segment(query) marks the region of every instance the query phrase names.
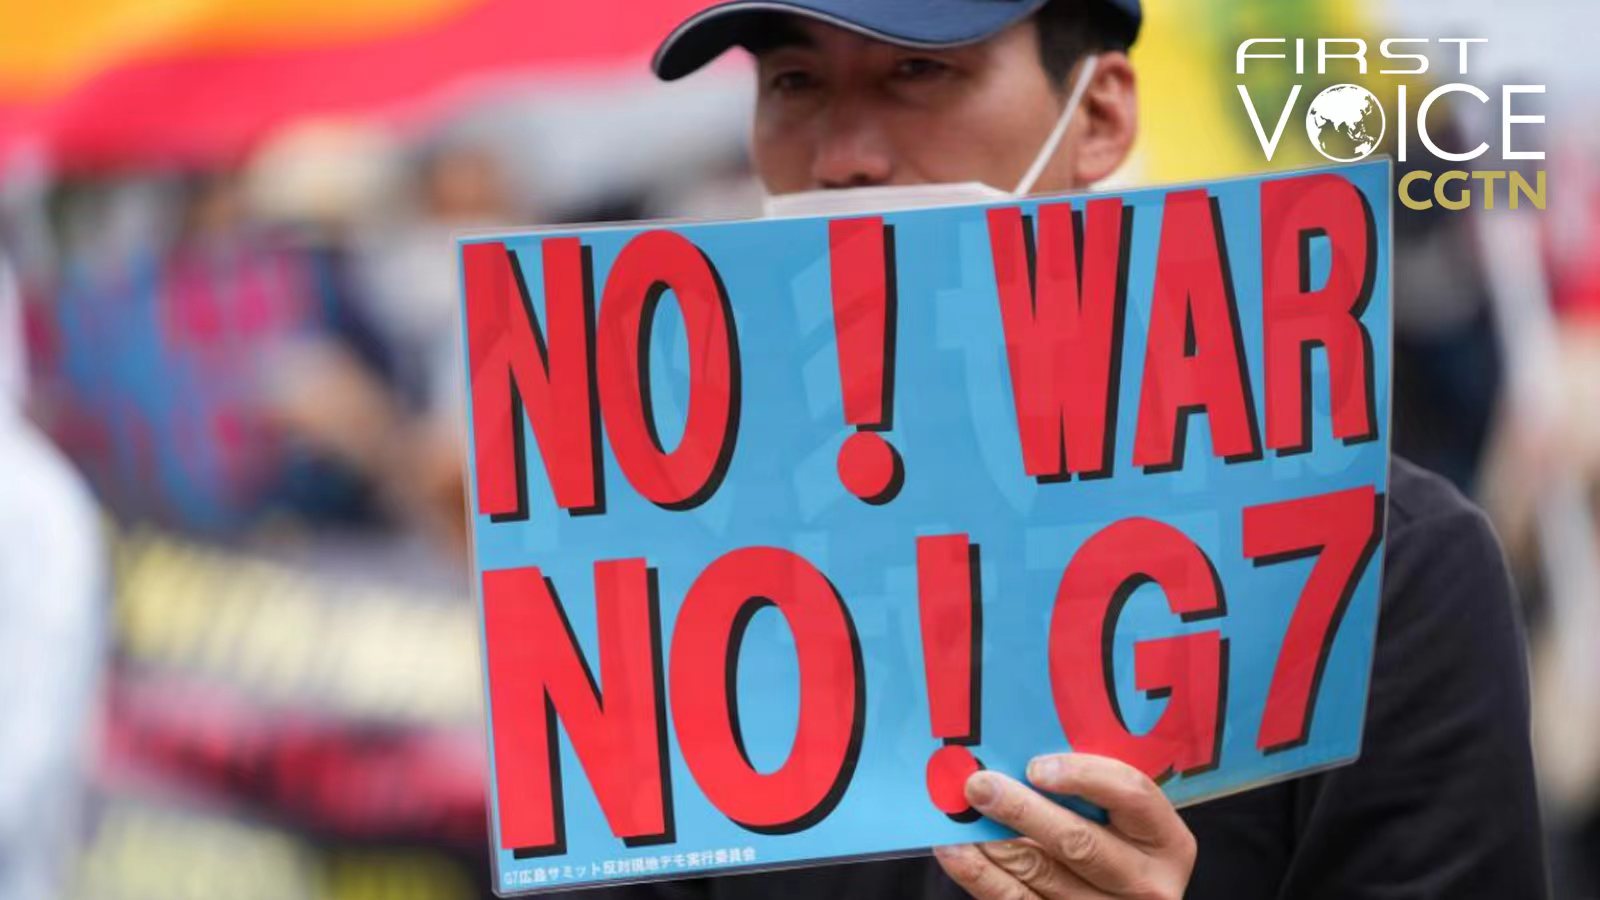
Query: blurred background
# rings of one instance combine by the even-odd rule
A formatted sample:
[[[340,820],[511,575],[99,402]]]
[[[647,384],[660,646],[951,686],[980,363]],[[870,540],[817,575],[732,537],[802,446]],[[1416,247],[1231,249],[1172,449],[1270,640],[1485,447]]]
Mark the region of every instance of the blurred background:
[[[653,44],[702,0],[54,0],[0,0],[0,412],[0,880],[0,897],[449,899],[488,897],[480,665],[467,579],[461,475],[463,394],[452,234],[474,228],[662,217],[746,216],[760,209],[745,153],[752,84],[746,60],[730,58],[679,84],[658,85],[646,71]],[[1484,36],[1469,79],[1497,96],[1502,82],[1548,84],[1526,109],[1549,119],[1519,144],[1548,151],[1549,209],[1397,212],[1395,449],[1446,475],[1490,510],[1512,557],[1528,621],[1536,690],[1536,738],[1559,897],[1600,897],[1600,579],[1595,521],[1600,473],[1600,58],[1563,37],[1600,33],[1594,0],[1146,0],[1147,27],[1134,56],[1141,79],[1143,135],[1119,185],[1224,176],[1265,168],[1233,84],[1233,50],[1247,36]],[[1491,141],[1485,167],[1498,168],[1498,123],[1475,104],[1435,111],[1461,148]],[[1286,91],[1266,69],[1248,78],[1272,116]],[[1291,132],[1274,166],[1321,164]]]

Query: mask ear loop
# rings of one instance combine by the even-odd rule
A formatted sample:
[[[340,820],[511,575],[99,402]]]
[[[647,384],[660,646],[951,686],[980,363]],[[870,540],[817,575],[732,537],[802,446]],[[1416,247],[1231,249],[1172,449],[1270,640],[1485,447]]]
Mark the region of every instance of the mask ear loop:
[[[1082,68],[1060,118],[1027,172],[1013,191],[1014,196],[1025,196],[1031,191],[1053,157],[1088,87],[1096,68],[1097,56],[1090,54],[1083,59]]]

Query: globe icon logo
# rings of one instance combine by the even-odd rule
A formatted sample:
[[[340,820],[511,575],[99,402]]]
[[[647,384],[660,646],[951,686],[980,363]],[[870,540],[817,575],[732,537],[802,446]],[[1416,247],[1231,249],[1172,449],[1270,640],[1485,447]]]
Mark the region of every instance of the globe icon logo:
[[[1338,84],[1326,88],[1312,100],[1306,116],[1307,133],[1311,142],[1324,157],[1335,162],[1356,162],[1373,154],[1385,134],[1386,116],[1381,103],[1370,91],[1356,84]]]

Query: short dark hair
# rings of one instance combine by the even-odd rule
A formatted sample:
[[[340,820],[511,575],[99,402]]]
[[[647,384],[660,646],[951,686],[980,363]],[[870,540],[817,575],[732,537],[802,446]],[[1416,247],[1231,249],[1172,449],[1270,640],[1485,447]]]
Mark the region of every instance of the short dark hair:
[[[1132,23],[1127,15],[1103,0],[1049,0],[1035,15],[1041,63],[1050,79],[1059,87],[1064,87],[1073,66],[1086,54],[1112,51],[1125,51],[1129,48]]]

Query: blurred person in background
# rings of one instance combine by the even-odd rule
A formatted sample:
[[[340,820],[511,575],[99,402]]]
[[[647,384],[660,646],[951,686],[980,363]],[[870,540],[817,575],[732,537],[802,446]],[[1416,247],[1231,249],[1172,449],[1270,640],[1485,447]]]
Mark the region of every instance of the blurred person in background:
[[[1445,477],[1463,492],[1473,492],[1489,435],[1492,412],[1502,386],[1500,349],[1487,285],[1478,260],[1471,212],[1451,211],[1437,204],[1422,210],[1394,204],[1394,380],[1393,451]],[[1469,146],[1453,108],[1441,102],[1430,116],[1430,133],[1445,147]],[[1453,165],[1430,155],[1414,154],[1408,163],[1396,163],[1396,180],[1416,170],[1427,170],[1435,179]]]
[[[343,344],[329,340],[303,342],[276,365],[271,393],[278,422],[300,439],[348,465],[376,489],[389,511],[405,524],[437,538],[453,550],[464,551],[465,528],[462,480],[464,377],[460,369],[459,278],[453,238],[467,231],[507,225],[518,217],[508,204],[502,167],[491,148],[445,136],[420,152],[403,185],[406,201],[381,213],[382,222],[352,233],[346,248],[354,318],[370,325],[372,343],[384,350],[385,367],[373,367]]]
[[[339,328],[287,344],[274,358],[265,388],[273,421],[296,440],[348,468],[371,487],[384,512],[403,526],[432,536],[455,552],[465,548],[462,490],[463,379],[458,360],[461,344],[454,237],[466,231],[505,225],[517,217],[508,204],[501,164],[489,147],[445,136],[424,147],[392,186],[401,201],[385,204],[366,201],[364,209],[273,211],[300,233],[331,232],[332,240],[320,238],[327,282],[336,288],[338,321],[359,324],[359,329]],[[306,192],[308,185],[276,184],[269,166],[255,193],[269,198],[282,187],[292,194]],[[292,166],[279,166],[277,177],[293,183]],[[331,167],[345,177],[357,161]],[[311,153],[327,149],[314,143]]]
[[[1559,202],[1523,225],[1524,245],[1507,249],[1504,234],[1483,241],[1483,257],[1518,267],[1515,289],[1500,299],[1500,317],[1506,321],[1509,385],[1496,412],[1495,426],[1478,490],[1506,542],[1513,569],[1530,600],[1537,756],[1552,838],[1552,865],[1562,896],[1594,897],[1600,889],[1600,701],[1592,687],[1600,681],[1600,527],[1600,417],[1600,308],[1600,138],[1591,122],[1586,133],[1569,134],[1551,157],[1551,179],[1563,185]]]
[[[53,372],[64,386],[52,423],[117,515],[217,535],[237,534],[278,513],[326,521],[371,518],[363,487],[339,461],[297,440],[275,408],[274,382],[290,349],[323,335],[345,346],[358,345],[336,285],[323,278],[315,257],[251,215],[237,171],[225,170],[173,179],[113,185],[68,213],[81,225],[62,252],[66,260],[56,302]]]
[[[273,522],[341,528],[421,527],[451,548],[461,547],[460,471],[446,360],[456,344],[452,305],[441,310],[437,258],[450,264],[448,232],[429,224],[436,246],[415,241],[371,255],[355,245],[355,232],[260,210],[260,196],[291,184],[248,184],[244,172],[226,169],[147,185],[115,185],[67,214],[84,227],[67,242],[65,270],[57,297],[52,369],[65,388],[50,418],[118,516],[229,538]],[[390,278],[370,280],[373,258],[400,269]],[[436,189],[450,203],[466,192],[448,186]],[[471,181],[470,176],[444,175],[434,181]]]
[[[1088,898],[1440,896],[1539,897],[1549,890],[1531,754],[1524,640],[1501,551],[1484,517],[1444,480],[1397,457],[1391,471],[1382,607],[1361,758],[1354,765],[1175,810],[1155,783],[1121,762],[1079,754],[1046,754],[1029,766],[1028,785],[984,771],[967,782],[967,798],[978,811],[1020,832],[1020,839],[938,849],[936,858],[863,864],[615,891],[616,897],[869,897]],[[1050,192],[1087,188],[1123,165],[1138,129],[1135,72],[1126,54],[1142,17],[1138,0],[809,0],[778,5],[735,0],[694,15],[666,38],[655,58],[656,73],[666,80],[685,76],[736,45],[754,54],[758,79],[752,144],[755,169],[770,194],[959,181]],[[1108,820],[1098,823],[1056,804],[1046,794],[1077,795],[1106,809]]]
[[[78,840],[87,755],[85,748],[102,664],[106,610],[104,548],[95,507],[85,486],[66,460],[23,415],[25,368],[19,284],[4,254],[0,252],[0,472],[0,649],[0,896],[9,900],[41,900],[60,896]]]
[[[464,547],[465,527],[462,475],[465,381],[460,361],[459,269],[456,261],[455,238],[469,231],[501,227],[534,217],[512,208],[504,166],[492,146],[447,134],[421,151],[410,184],[411,205],[407,212],[367,235],[359,252],[361,277],[369,316],[397,356],[401,406],[395,413],[404,419],[407,451],[402,462],[408,507],[416,521],[431,532],[449,534],[453,545]]]
[[[359,256],[367,313],[399,358],[401,388],[407,405],[423,414],[450,417],[459,414],[465,394],[464,379],[460,364],[459,268],[456,260],[455,238],[469,231],[505,227],[518,220],[535,218],[510,208],[508,187],[501,163],[491,147],[446,136],[420,152],[409,181],[410,207],[365,235]]]

